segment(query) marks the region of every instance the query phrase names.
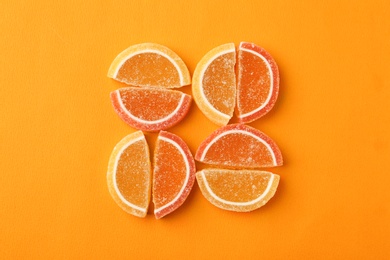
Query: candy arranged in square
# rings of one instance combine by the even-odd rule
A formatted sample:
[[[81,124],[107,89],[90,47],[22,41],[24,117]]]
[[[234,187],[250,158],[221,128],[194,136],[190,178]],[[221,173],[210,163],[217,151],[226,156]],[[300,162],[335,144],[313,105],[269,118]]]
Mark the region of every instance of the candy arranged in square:
[[[195,155],[195,160],[214,168],[206,168],[197,172],[194,158],[186,143],[178,136],[165,130],[177,124],[184,119],[190,109],[192,97],[178,90],[171,90],[190,84],[191,79],[187,68],[179,56],[168,48],[159,44],[147,43],[131,46],[119,54],[111,64],[108,76],[128,85],[111,92],[110,96],[114,110],[122,120],[138,131],[128,135],[115,146],[110,158],[107,176],[109,190],[115,202],[125,211],[139,217],[146,217],[151,197],[153,197],[154,214],[157,219],[164,217],[179,208],[187,198],[196,179],[203,195],[212,204],[222,209],[241,212],[247,212],[257,209],[265,204],[274,196],[280,180],[279,175],[260,169],[283,165],[282,153],[276,143],[268,136],[257,129],[244,124],[257,120],[271,110],[275,103],[279,92],[279,73],[277,65],[269,53],[255,44],[242,42],[237,51],[233,43],[223,44],[209,51],[201,60],[195,69],[192,81],[192,92],[195,101],[201,112],[214,123],[221,127],[209,135],[199,146]],[[151,132],[159,132],[153,158],[153,167],[150,158],[148,145],[142,131]],[[235,110],[239,123],[229,125],[229,121],[234,115]]]

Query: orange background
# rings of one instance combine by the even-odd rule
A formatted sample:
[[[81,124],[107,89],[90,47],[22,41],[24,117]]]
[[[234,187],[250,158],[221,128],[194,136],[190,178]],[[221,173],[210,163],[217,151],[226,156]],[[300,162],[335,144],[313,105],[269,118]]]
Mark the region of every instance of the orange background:
[[[81,259],[182,259],[390,259],[390,163],[390,34],[390,6],[387,1],[337,1],[320,3],[316,1],[172,1],[50,1],[18,1],[1,1],[0,45],[0,258]],[[280,95],[276,106],[268,115],[250,124],[271,136],[281,148],[286,165],[272,170],[282,177],[276,196],[265,206],[251,213],[233,213],[216,208],[204,199],[196,183],[186,203],[175,212],[161,220],[155,220],[151,211],[144,220],[128,215],[115,204],[107,189],[106,170],[110,153],[119,140],[134,130],[121,121],[112,109],[108,93],[122,86],[105,76],[114,57],[130,45],[143,42],[156,42],[167,46],[181,56],[192,74],[197,63],[206,52],[221,43],[251,41],[267,49],[278,63],[281,75]],[[193,105],[188,116],[170,131],[182,137],[194,153],[202,140],[217,128]],[[157,134],[147,134],[152,147]],[[181,88],[185,93],[191,93],[191,87]]]

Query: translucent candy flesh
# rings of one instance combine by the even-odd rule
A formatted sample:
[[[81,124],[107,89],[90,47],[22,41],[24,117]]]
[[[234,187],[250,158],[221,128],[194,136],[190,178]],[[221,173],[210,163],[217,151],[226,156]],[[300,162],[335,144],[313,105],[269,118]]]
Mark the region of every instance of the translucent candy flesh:
[[[179,91],[169,89],[157,88],[150,88],[128,87],[111,92],[111,101],[114,109],[121,119],[134,128],[145,131],[158,131],[166,129],[173,126],[181,121],[185,117],[189,110],[191,105],[191,96]]]
[[[149,203],[149,197],[148,192],[150,184],[150,167],[149,163],[148,158],[145,158],[145,154],[149,152],[145,146],[143,140],[141,140],[133,144],[124,150],[118,162],[116,173],[116,183],[119,190],[123,197],[129,202],[133,204],[143,208],[147,208]]]
[[[236,171],[220,170],[218,171],[210,171],[205,174],[207,179],[208,184],[211,190],[219,197],[226,200],[234,202],[245,202],[253,200],[260,196],[266,189],[270,179],[271,175],[254,171]]]
[[[279,72],[277,64],[269,53],[262,48],[252,43],[241,42],[238,50],[237,97],[237,108],[236,112],[240,123],[248,123],[256,120],[268,113],[273,107],[277,99],[279,91]]]
[[[238,168],[248,168],[271,167],[283,165],[283,159],[279,148],[273,140],[262,132],[254,128],[244,124],[231,124],[222,127],[213,132],[200,144],[195,155],[195,159],[201,162],[208,164],[215,165],[219,167]]]
[[[239,68],[238,76],[237,103],[240,113],[241,114],[245,114],[254,110],[261,106],[266,101],[268,96],[270,93],[270,73],[268,69],[267,64],[259,57],[249,52],[245,51],[239,51],[239,63],[238,70]]]
[[[117,144],[111,154],[108,166],[107,177],[107,182],[110,194],[114,200],[122,209],[131,214],[140,217],[146,217],[148,206],[149,206],[151,185],[151,166],[148,146],[142,131],[137,131],[126,136]]]
[[[170,60],[157,53],[150,53],[144,53],[138,54],[125,61],[125,62],[119,70],[116,79],[118,80],[134,86],[168,87],[175,87],[180,86],[180,81],[179,74],[177,70]]]
[[[122,102],[126,109],[132,113],[136,117],[144,120],[151,121],[157,120],[167,116],[174,111],[179,104],[182,94],[181,92],[172,91],[163,89],[155,89],[133,88],[125,88],[119,90]]]
[[[266,204],[275,194],[279,181],[279,176],[270,172],[254,170],[237,170],[215,169],[206,169],[196,173],[196,177],[201,191],[207,200],[216,206],[223,209],[228,210],[242,212],[246,212],[254,210]]]
[[[206,97],[213,107],[219,111],[227,115],[232,115],[234,109],[236,88],[234,67],[235,63],[235,53],[231,52],[220,56],[215,59],[209,66],[206,70],[203,77],[203,90]]]
[[[193,97],[198,107],[207,118],[217,125],[226,125],[233,115],[235,104],[236,92],[235,73],[234,69],[236,60],[236,55],[234,43],[229,43],[218,46],[206,53],[198,63],[195,69],[192,80],[192,91]]]
[[[153,194],[153,199],[155,206],[155,208],[159,208],[163,206],[174,199],[179,192],[184,183],[186,176],[186,166],[184,162],[183,158],[179,150],[177,150],[175,146],[170,143],[163,141],[158,141],[158,148],[156,152],[154,171]]]
[[[165,131],[160,131],[155,150],[154,159],[153,184],[153,200],[155,208],[154,212],[157,219],[161,218],[175,210],[183,204],[192,189],[195,179],[195,174],[196,170],[195,166],[195,162],[189,149],[185,142],[178,136]]]
[[[207,153],[206,157],[204,161],[205,163],[221,165],[235,167],[254,167],[254,164],[268,166],[274,165],[273,159],[267,147],[251,136],[239,133],[231,133],[233,134],[226,135],[222,137],[211,146]]]

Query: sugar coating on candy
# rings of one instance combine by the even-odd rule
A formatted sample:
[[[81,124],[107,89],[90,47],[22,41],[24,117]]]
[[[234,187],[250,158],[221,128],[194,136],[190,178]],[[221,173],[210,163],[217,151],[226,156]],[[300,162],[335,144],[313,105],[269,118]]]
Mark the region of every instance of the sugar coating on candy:
[[[243,167],[252,167],[259,162],[268,162],[262,166],[265,167],[274,165],[274,159],[267,146],[260,142],[255,138],[251,135],[241,132],[231,132],[233,133],[223,136],[210,147],[207,152],[207,156],[204,161],[205,163],[222,165],[226,166]]]
[[[154,121],[166,117],[174,111],[178,106],[182,97],[183,93],[181,92],[163,89],[159,89],[129,88],[124,88],[119,90],[120,96],[123,104],[127,110],[131,112],[134,116],[140,119],[150,121]]]
[[[188,147],[182,139],[176,135],[165,131],[161,131],[157,140],[154,157],[153,184],[153,201],[155,208],[155,214],[156,218],[160,218],[170,213],[183,204],[190,192],[194,183],[195,177],[195,163],[191,153]]]
[[[237,94],[237,110],[236,110],[238,118],[241,123],[248,123],[256,120],[269,112],[273,107],[277,100],[279,89],[279,71],[276,63],[270,54],[262,48],[254,44],[242,42],[239,47],[238,51]]]
[[[246,212],[254,210],[264,205],[272,198],[276,191],[280,179],[278,175],[266,171],[252,170],[238,170],[216,169],[207,169],[197,172],[196,176],[202,193],[212,204],[223,209],[241,212]]]
[[[227,115],[232,116],[234,110],[236,89],[234,68],[235,62],[235,52],[231,52],[222,55],[216,58],[208,67],[204,73],[203,80],[203,88],[204,94],[212,106],[219,111]]]
[[[116,181],[118,189],[122,195],[125,199],[133,204],[146,208],[148,207],[145,198],[149,196],[144,192],[148,190],[150,179],[150,162],[145,160],[145,154],[149,152],[145,146],[142,139],[140,140],[125,149],[122,153],[119,159],[117,164],[116,175]]]
[[[260,131],[252,127],[242,124],[231,124],[218,129],[208,136],[199,146],[194,158],[201,162],[222,167],[237,168],[247,168],[268,167],[279,166],[283,164],[283,159],[280,150],[274,141],[269,137]]]
[[[267,65],[265,61],[259,57],[249,52],[244,50],[240,50],[239,53],[238,80],[239,84],[238,91],[238,97],[237,102],[238,106],[242,111],[241,113],[249,112],[259,108],[259,104],[265,104],[265,103],[272,93],[272,78],[270,74],[273,72],[269,70]]]
[[[168,48],[162,45],[154,43],[142,43],[140,44],[132,45],[120,53],[111,64],[107,76],[114,79],[125,83],[132,86],[147,87],[177,88],[192,83],[188,69],[181,58],[174,52]]]
[[[218,46],[207,53],[198,63],[193,75],[192,84],[192,90],[193,98],[204,115],[214,123],[218,125],[226,125],[233,115],[235,104],[236,93],[235,70],[234,70],[236,59],[235,47],[233,43],[229,43]]]
[[[173,90],[160,88],[147,88],[129,87],[117,90],[111,93],[111,100],[114,108],[118,115],[128,124],[137,129],[145,131],[157,131],[166,129],[176,124],[182,120],[189,111],[192,99],[191,96],[181,92]]]
[[[172,63],[169,59],[157,53],[142,53],[134,56],[130,59],[126,60],[125,62],[119,70],[117,75],[117,79],[130,85],[137,86],[162,87],[167,87],[180,86],[180,77],[176,67]],[[128,80],[130,77],[131,81]]]
[[[153,187],[154,193],[154,199],[155,207],[158,208],[173,200],[177,195],[182,187],[188,179],[187,175],[187,167],[185,163],[179,150],[171,143],[163,140],[158,140],[158,149],[156,150],[156,154],[154,168],[154,172],[159,173],[154,175],[154,183]],[[158,191],[163,188],[164,192],[162,193]]]
[[[214,192],[217,196],[223,199],[228,199],[233,202],[247,202],[259,197],[266,189],[268,185],[270,179],[272,175],[259,172],[255,171],[235,171],[221,170],[219,171],[208,171],[206,174],[208,183],[210,187]]]
[[[111,154],[108,167],[107,176],[107,182],[110,193],[116,203],[124,210],[129,213],[139,217],[144,217],[146,216],[150,198],[151,180],[151,165],[149,155],[149,149],[145,138],[142,131],[137,131],[126,136],[117,144]]]

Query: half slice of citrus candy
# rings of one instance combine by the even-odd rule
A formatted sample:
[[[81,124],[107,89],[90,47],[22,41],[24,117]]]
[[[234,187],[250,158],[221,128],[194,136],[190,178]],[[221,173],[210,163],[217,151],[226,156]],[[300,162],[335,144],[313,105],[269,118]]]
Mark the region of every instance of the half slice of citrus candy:
[[[145,131],[157,131],[166,129],[173,126],[182,120],[190,109],[191,101],[192,100],[191,96],[179,91],[161,88],[150,88],[128,87],[111,92],[111,99],[114,109],[121,119],[134,128]]]
[[[268,171],[250,170],[237,170],[215,169],[205,169],[196,173],[197,181],[201,191],[205,198],[214,205],[220,208],[227,210],[241,212],[248,212],[259,208],[268,202],[275,194],[279,181],[279,176]]]
[[[190,192],[194,184],[196,168],[193,157],[186,143],[178,136],[169,132],[161,131],[158,136],[156,147],[154,153],[153,188],[154,215],[157,219],[161,218],[175,210],[183,204]]]
[[[276,63],[270,54],[262,48],[252,43],[243,42],[239,44],[238,53],[237,91],[237,108],[236,112],[240,123],[248,123],[258,119],[270,111],[273,107],[277,99],[279,91],[279,71]]]
[[[149,206],[151,185],[151,166],[148,146],[142,131],[137,131],[123,138],[115,147],[111,155],[109,162],[107,176],[107,180],[109,191],[114,200],[122,209],[131,214],[140,217],[145,217]]]
[[[154,43],[143,43],[141,44],[133,45],[126,49],[117,56],[112,63],[109,69],[107,76],[116,80],[133,86],[148,87],[156,87],[175,88],[191,84],[190,74],[187,67],[181,58],[174,52],[170,49],[162,45]]]
[[[254,168],[279,166],[283,164],[283,160],[281,152],[279,148],[273,140],[262,132],[252,127],[242,124],[232,124],[220,128],[215,131],[204,140],[199,146],[194,158],[200,162],[220,167],[237,168]]]
[[[236,57],[235,45],[233,43],[229,43],[217,47],[208,52],[198,63],[193,75],[192,91],[195,102],[204,115],[214,123],[221,126],[227,124],[233,115],[235,105],[236,93],[235,67]]]

